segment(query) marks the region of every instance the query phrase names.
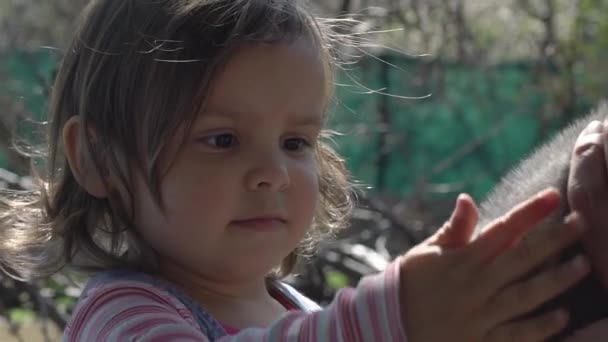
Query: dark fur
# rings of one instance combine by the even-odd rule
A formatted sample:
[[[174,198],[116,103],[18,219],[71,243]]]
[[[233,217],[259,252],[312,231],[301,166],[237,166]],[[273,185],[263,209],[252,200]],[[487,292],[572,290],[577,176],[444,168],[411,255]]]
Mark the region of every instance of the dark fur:
[[[562,195],[562,203],[559,211],[543,222],[543,224],[550,224],[562,219],[570,211],[567,202],[566,193],[569,170],[570,155],[575,142],[582,130],[593,120],[603,121],[608,115],[608,103],[602,103],[590,114],[576,121],[561,132],[548,143],[538,149],[520,165],[507,175],[485,201],[481,204],[479,229],[492,220],[504,214],[510,209],[542,190],[551,186],[558,188]],[[551,341],[559,341],[574,331],[583,327],[601,318],[608,317],[608,294],[594,276],[590,275],[578,285],[549,303],[538,309],[543,311],[560,307],[566,308],[570,312],[571,318],[569,325],[559,336],[554,337]],[[566,260],[583,250],[580,244],[574,246],[560,256],[560,260]]]

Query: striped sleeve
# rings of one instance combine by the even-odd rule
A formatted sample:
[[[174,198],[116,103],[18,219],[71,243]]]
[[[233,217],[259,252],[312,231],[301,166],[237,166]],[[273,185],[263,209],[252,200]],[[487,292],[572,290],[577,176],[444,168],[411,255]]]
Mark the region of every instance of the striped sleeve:
[[[326,309],[310,313],[293,311],[285,315],[268,328],[252,328],[241,330],[238,335],[222,337],[219,341],[223,342],[294,341],[304,342],[311,341],[406,341],[400,310],[398,267],[394,262],[383,272],[376,275],[364,277],[356,289],[342,289]],[[76,310],[71,323],[66,330],[65,341],[134,341],[145,342],[168,341],[208,341],[196,324],[190,313],[173,298],[160,292],[140,285],[139,288],[131,287],[109,287],[90,295]]]
[[[245,329],[238,335],[221,339],[222,342],[293,341],[305,342],[334,341],[340,342],[375,341],[392,341],[406,342],[407,338],[403,326],[400,308],[399,287],[399,269],[397,263],[392,263],[385,271],[376,275],[364,277],[356,289],[349,288],[340,290],[329,306],[323,310],[311,313],[297,312],[291,312],[276,322],[267,329]]]

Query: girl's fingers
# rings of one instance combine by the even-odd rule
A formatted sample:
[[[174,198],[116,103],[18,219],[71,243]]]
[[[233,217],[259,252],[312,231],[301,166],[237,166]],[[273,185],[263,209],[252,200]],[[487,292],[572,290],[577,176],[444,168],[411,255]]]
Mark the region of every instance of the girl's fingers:
[[[545,218],[559,206],[560,196],[556,189],[548,189],[542,191],[532,198],[514,208],[507,214],[491,223],[485,228],[477,239],[471,243],[470,255],[472,261],[486,263],[502,253],[507,249],[521,240],[523,236]]]
[[[500,270],[502,272],[496,272],[489,274],[484,278],[495,288],[499,288],[510,283],[524,275],[576,241],[581,236],[584,229],[579,213],[572,213],[565,219],[565,223],[548,226],[535,232],[524,239],[516,246],[503,254],[496,257],[491,267],[486,269]]]
[[[565,339],[564,342],[589,342],[604,341],[608,335],[608,319],[603,319],[592,324],[576,332],[571,336]]]
[[[560,265],[556,265],[544,270],[531,278],[514,284],[506,288],[487,304],[492,312],[488,315],[494,322],[501,322],[510,320],[514,317],[518,317],[530,312],[534,309],[563,292],[582,279],[590,270],[590,265],[582,255]]]
[[[462,243],[468,243],[473,233],[479,217],[478,209],[472,198],[466,194],[461,194],[457,201],[459,210],[455,211],[450,220],[452,224],[452,227],[460,227],[460,233],[456,235],[462,238]]]
[[[444,248],[454,248],[461,247],[467,244],[470,240],[477,224],[478,216],[478,210],[476,205],[471,197],[465,194],[461,194],[457,200],[456,206],[449,221],[439,230],[429,242],[431,244],[436,244]]]
[[[534,317],[518,321],[514,321],[498,326],[489,333],[484,341],[499,342],[510,342],[514,341],[523,342],[534,342],[543,341],[559,332],[566,327],[569,318],[567,312],[562,310],[558,310]]]

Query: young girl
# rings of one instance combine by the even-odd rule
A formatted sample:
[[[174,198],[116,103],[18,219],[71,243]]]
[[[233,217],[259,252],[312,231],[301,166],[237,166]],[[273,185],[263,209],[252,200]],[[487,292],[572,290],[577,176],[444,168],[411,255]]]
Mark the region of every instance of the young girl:
[[[578,238],[582,229],[577,213],[561,225],[544,230],[520,242],[527,231],[556,208],[559,199],[556,191],[545,191],[492,224],[475,241],[469,241],[476,222],[476,209],[470,197],[460,196],[451,220],[435,235],[394,262],[384,273],[364,278],[357,289],[344,289],[325,310],[279,280],[291,272],[300,255],[311,252],[317,242],[343,226],[352,206],[349,180],[342,161],[324,139],[323,129],[331,96],[339,36],[331,30],[341,22],[315,18],[294,0],[95,0],[89,5],[60,67],[50,101],[49,149],[37,192],[7,194],[0,239],[1,260],[5,270],[22,279],[40,278],[67,267],[95,273],[84,290],[65,332],[65,341],[290,341],[539,341],[561,330],[568,318],[562,310],[534,317],[523,315],[572,285],[588,272],[587,262],[581,257],[531,277],[521,277]]]

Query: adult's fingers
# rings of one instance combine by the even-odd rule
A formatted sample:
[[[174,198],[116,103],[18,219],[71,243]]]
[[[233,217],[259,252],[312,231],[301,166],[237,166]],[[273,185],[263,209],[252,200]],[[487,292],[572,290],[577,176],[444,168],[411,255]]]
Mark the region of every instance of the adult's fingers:
[[[574,146],[571,158],[570,169],[568,184],[568,201],[572,210],[576,210],[582,213],[584,218],[590,215],[606,211],[597,209],[606,209],[606,204],[608,204],[608,173],[606,170],[606,160],[604,152],[604,145],[606,138],[603,129],[604,125],[598,121],[593,121],[587,126],[579,136]]]
[[[589,231],[582,237],[586,250],[589,254],[597,275],[608,290],[608,251],[605,247],[608,243],[608,172],[606,166],[606,158],[608,139],[608,129],[605,122],[592,121],[579,136],[573,149],[570,166],[570,172],[567,191],[570,208],[580,212]]]

